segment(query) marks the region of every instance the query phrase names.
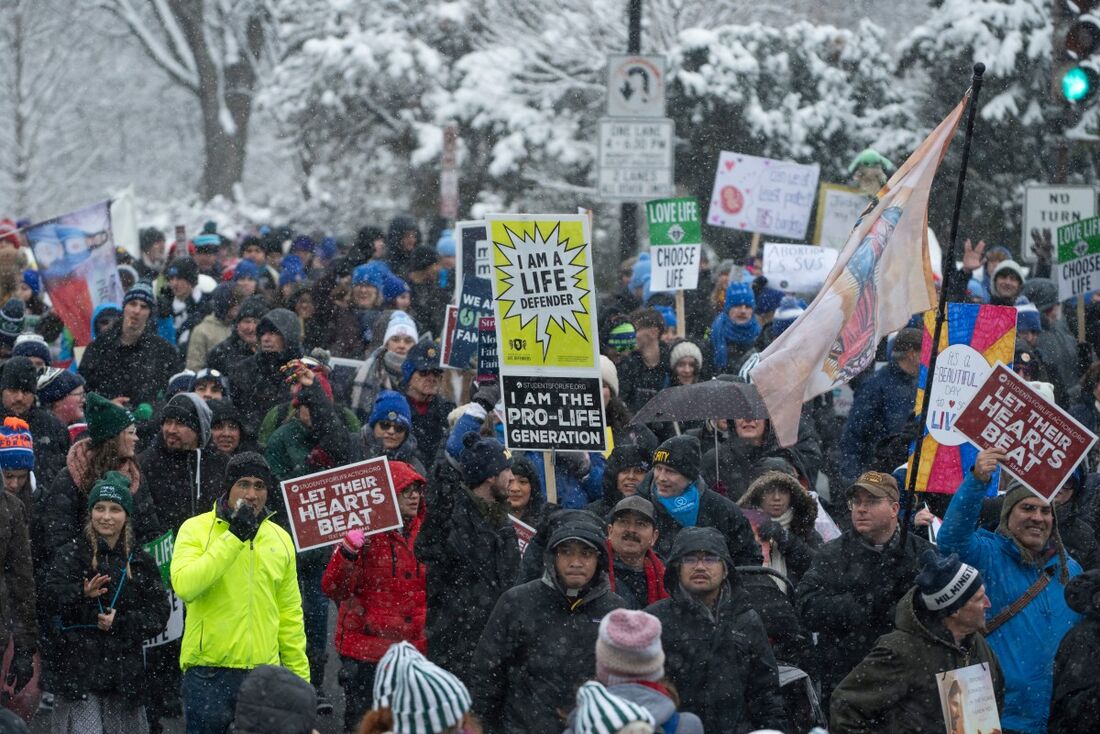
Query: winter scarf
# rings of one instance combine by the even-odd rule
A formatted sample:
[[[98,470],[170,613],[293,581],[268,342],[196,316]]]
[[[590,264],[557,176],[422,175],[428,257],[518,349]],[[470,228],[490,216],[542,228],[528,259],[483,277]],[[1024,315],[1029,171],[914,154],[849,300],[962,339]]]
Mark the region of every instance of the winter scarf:
[[[91,460],[90,454],[92,450],[91,441],[87,438],[76,442],[70,447],[66,459],[67,468],[74,483],[80,490],[86,493],[90,491],[97,476],[90,481],[84,482]],[[130,490],[133,495],[138,491],[141,480],[141,474],[137,462],[131,458],[123,460],[117,470],[126,476],[130,481]]]
[[[694,527],[697,521],[700,505],[700,497],[696,484],[692,483],[680,496],[666,498],[657,495],[657,499],[682,527]]]
[[[728,365],[729,360],[728,351],[728,344],[731,343],[744,346],[754,343],[761,333],[762,327],[754,317],[744,324],[736,324],[729,317],[727,313],[723,312],[716,317],[711,328],[711,338],[713,349],[715,365],[720,369],[725,369]]]
[[[663,580],[665,572],[665,566],[651,548],[647,553],[643,567],[646,580],[647,593],[646,606],[650,605],[662,599],[669,598],[669,594],[665,588]],[[614,563],[609,561],[608,566],[608,578],[611,591],[616,591],[616,581],[614,567]],[[608,558],[612,559],[614,555],[609,539],[606,544]]]

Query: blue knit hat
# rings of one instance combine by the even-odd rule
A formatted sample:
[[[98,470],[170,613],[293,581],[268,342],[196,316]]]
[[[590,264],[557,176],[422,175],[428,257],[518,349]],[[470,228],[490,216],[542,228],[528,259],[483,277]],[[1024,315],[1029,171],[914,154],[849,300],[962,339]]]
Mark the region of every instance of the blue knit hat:
[[[452,257],[456,256],[456,242],[451,229],[443,229],[436,244],[436,253],[441,257]]]
[[[382,389],[376,397],[371,414],[367,423],[368,428],[372,428],[378,421],[387,420],[403,425],[407,429],[411,429],[412,425],[411,418],[411,412],[405,397],[396,391]]]
[[[33,442],[29,426],[24,420],[16,417],[6,417],[0,427],[0,470],[33,470],[35,465],[33,446]]]
[[[406,358],[402,366],[402,386],[407,385],[413,374],[418,371],[426,371],[441,370],[440,359],[440,350],[437,343],[429,341],[422,341],[417,344],[407,353]]]
[[[410,292],[410,288],[406,282],[398,276],[391,274],[387,274],[384,279],[381,291],[384,303],[389,303],[393,301],[402,294]]]
[[[40,294],[41,290],[41,279],[39,273],[35,270],[29,270],[31,269],[23,271],[23,281],[32,291],[36,295]]]
[[[915,580],[919,592],[918,596],[924,608],[940,617],[948,616],[964,606],[983,585],[983,579],[976,568],[960,562],[958,555],[954,553],[947,557],[942,557],[933,548],[923,552],[919,558],[920,570]]]
[[[22,300],[13,297],[6,302],[0,310],[0,341],[12,347],[16,339],[22,332],[24,323],[25,311],[25,306]]]
[[[654,307],[661,315],[666,328],[675,328],[677,325],[677,319],[675,310],[669,306],[659,305]]]
[[[37,383],[38,389],[37,396],[40,403],[44,406],[48,406],[61,400],[77,389],[85,385],[85,379],[77,373],[68,370],[48,367],[38,379]]]
[[[19,335],[16,339],[12,352],[12,356],[36,357],[42,360],[46,366],[50,365],[53,358],[48,345],[45,340],[41,335],[34,333],[25,333]]]
[[[1037,333],[1042,331],[1042,327],[1040,315],[1037,308],[1025,297],[1021,297],[1016,301],[1017,319],[1017,331],[1021,333]]]
[[[377,290],[381,291],[387,274],[391,274],[390,268],[385,262],[377,260],[373,260],[356,267],[353,271],[352,276],[352,285],[373,285]]]
[[[756,306],[756,300],[751,285],[745,282],[731,281],[728,286],[725,294],[724,311],[728,311],[735,306],[742,305],[747,305],[755,310]]]
[[[218,234],[211,232],[207,232],[194,237],[192,241],[196,250],[213,249],[219,248],[221,244],[221,239]]]
[[[649,253],[641,253],[638,258],[632,269],[632,275],[627,287],[634,291],[639,288],[643,288],[651,273],[651,263]]]
[[[484,438],[474,431],[463,436],[463,449],[459,457],[462,475],[467,487],[474,488],[482,484],[486,479],[496,476],[509,467],[509,461],[500,442],[492,438]]]
[[[289,255],[282,260],[279,281],[279,287],[300,282],[306,279],[304,264],[300,258],[296,255]]]
[[[316,244],[309,236],[301,235],[294,239],[290,248],[290,252],[306,252],[313,253],[316,248]]]
[[[233,280],[237,281],[243,278],[258,280],[260,272],[258,266],[250,260],[242,260],[237,263],[234,271]]]
[[[755,309],[757,313],[764,314],[775,311],[779,306],[785,296],[784,292],[776,289],[766,287],[760,290],[759,296],[756,299]]]
[[[772,327],[771,325],[773,335],[778,336],[791,326],[796,319],[805,311],[806,303],[804,300],[791,296],[785,296],[781,301],[773,316]]]
[[[331,260],[337,255],[338,249],[337,239],[326,235],[318,245],[317,254],[321,259],[326,261]]]

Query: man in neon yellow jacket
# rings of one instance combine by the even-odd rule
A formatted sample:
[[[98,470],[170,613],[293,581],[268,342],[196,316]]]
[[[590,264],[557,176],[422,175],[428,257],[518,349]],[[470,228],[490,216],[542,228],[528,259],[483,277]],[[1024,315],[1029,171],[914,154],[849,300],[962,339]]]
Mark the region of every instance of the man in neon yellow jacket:
[[[226,469],[224,494],[217,500],[213,510],[185,521],[176,538],[171,567],[172,587],[185,604],[187,613],[181,652],[182,688],[186,732],[224,732],[232,720],[237,692],[247,672],[261,664],[282,665],[309,682],[305,635],[293,542],[289,534],[268,519],[267,494],[276,489],[275,481],[263,456],[247,451],[232,458]]]

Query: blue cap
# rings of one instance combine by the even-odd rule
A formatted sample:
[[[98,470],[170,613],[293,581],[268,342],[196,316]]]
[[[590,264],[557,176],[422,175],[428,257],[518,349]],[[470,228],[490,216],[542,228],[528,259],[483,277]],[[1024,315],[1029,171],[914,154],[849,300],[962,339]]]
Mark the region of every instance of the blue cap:
[[[441,257],[454,257],[456,254],[456,243],[452,229],[443,229],[436,244],[436,252]]]
[[[751,284],[737,281],[731,281],[728,286],[725,294],[724,311],[727,311],[735,306],[742,305],[746,305],[754,309],[756,308],[756,303]]]
[[[260,272],[258,266],[250,260],[242,260],[237,263],[234,271],[233,280],[239,280],[243,278],[247,278],[258,281]]]

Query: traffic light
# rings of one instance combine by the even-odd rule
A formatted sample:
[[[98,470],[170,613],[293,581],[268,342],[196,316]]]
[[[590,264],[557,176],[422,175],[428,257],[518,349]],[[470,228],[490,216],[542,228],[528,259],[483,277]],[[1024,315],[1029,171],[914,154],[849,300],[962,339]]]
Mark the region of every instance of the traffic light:
[[[1100,90],[1100,58],[1096,57],[1100,50],[1100,0],[1065,0],[1064,12],[1065,31],[1061,57],[1055,60],[1056,83],[1060,83],[1061,100],[1076,106],[1090,102]]]

